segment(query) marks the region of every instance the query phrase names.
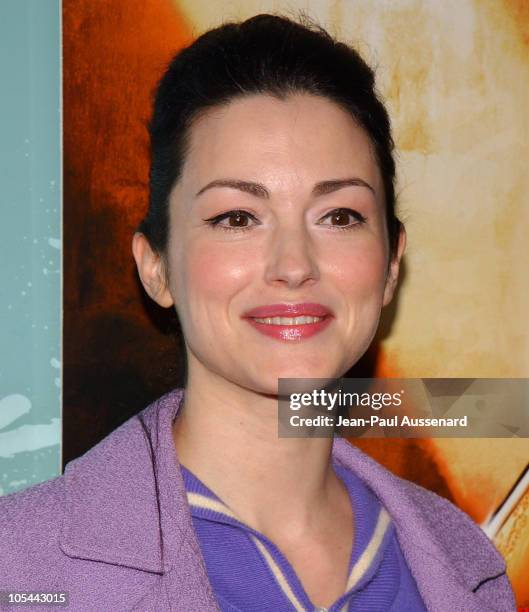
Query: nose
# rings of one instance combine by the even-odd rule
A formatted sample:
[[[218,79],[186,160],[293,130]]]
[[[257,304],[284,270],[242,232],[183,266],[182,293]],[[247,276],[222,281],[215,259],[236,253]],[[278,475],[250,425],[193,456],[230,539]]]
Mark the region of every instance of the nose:
[[[313,246],[309,234],[303,226],[295,228],[289,227],[276,228],[270,245],[265,274],[266,283],[282,285],[292,289],[307,283],[316,282],[319,278],[319,271]]]

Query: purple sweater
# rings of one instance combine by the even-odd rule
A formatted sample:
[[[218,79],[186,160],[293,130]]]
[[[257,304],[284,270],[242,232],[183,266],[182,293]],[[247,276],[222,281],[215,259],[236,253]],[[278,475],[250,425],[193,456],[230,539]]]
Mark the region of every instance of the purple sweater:
[[[334,469],[347,488],[354,510],[354,541],[350,557],[346,592],[327,608],[317,608],[310,600],[289,561],[267,537],[240,521],[224,503],[192,473],[183,466],[182,470],[195,530],[198,536],[209,577],[222,612],[258,612],[269,610],[290,612],[324,610],[328,612],[386,612],[402,610],[409,612],[425,612],[425,608],[413,578],[401,552],[394,526],[384,508],[362,480],[339,464],[335,464]]]
[[[193,525],[181,472],[171,434],[171,426],[183,398],[183,391],[178,389],[168,394],[128,421],[82,457],[70,463],[63,476],[16,494],[0,498],[0,591],[69,591],[69,611],[219,612]],[[398,478],[344,440],[334,439],[333,459],[361,478],[375,494],[391,516],[402,551],[428,610],[432,612],[459,612],[514,611],[515,604],[504,561],[480,529],[466,515],[442,498],[413,484]],[[33,610],[46,608],[16,606],[16,610]]]

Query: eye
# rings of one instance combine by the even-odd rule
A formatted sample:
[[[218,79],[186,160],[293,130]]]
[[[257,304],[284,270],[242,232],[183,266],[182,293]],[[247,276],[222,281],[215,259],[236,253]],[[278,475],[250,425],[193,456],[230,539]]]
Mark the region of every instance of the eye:
[[[229,211],[208,219],[204,219],[205,222],[214,227],[217,227],[229,231],[246,230],[259,223],[255,216],[248,212],[243,210],[232,210],[234,211]]]
[[[349,208],[337,208],[326,214],[319,222],[320,225],[330,225],[338,229],[351,229],[365,223],[366,218],[357,211]]]

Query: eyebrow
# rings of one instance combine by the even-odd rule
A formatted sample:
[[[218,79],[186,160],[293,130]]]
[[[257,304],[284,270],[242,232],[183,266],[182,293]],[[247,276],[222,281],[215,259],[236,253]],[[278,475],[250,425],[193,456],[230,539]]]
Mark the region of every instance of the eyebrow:
[[[236,189],[262,199],[270,199],[270,193],[265,186],[259,183],[232,179],[217,179],[212,181],[199,190],[195,197],[197,197],[209,189],[221,187]],[[357,177],[329,180],[320,182],[315,185],[312,191],[312,195],[316,197],[331,193],[343,188],[350,186],[360,186],[368,189],[375,195],[375,189],[364,180]]]

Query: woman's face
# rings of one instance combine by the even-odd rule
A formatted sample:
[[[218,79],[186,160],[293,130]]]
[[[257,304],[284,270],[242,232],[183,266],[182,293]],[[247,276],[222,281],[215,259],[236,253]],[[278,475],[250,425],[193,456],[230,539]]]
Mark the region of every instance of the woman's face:
[[[341,108],[326,99],[299,93],[282,101],[267,95],[248,96],[207,112],[191,128],[189,150],[181,177],[170,196],[170,233],[168,251],[168,290],[177,308],[187,346],[190,381],[194,374],[209,372],[256,392],[276,393],[278,377],[332,378],[341,376],[362,356],[375,334],[382,306],[391,299],[399,263],[395,259],[388,274],[388,240],[385,222],[383,185],[368,136]]]

